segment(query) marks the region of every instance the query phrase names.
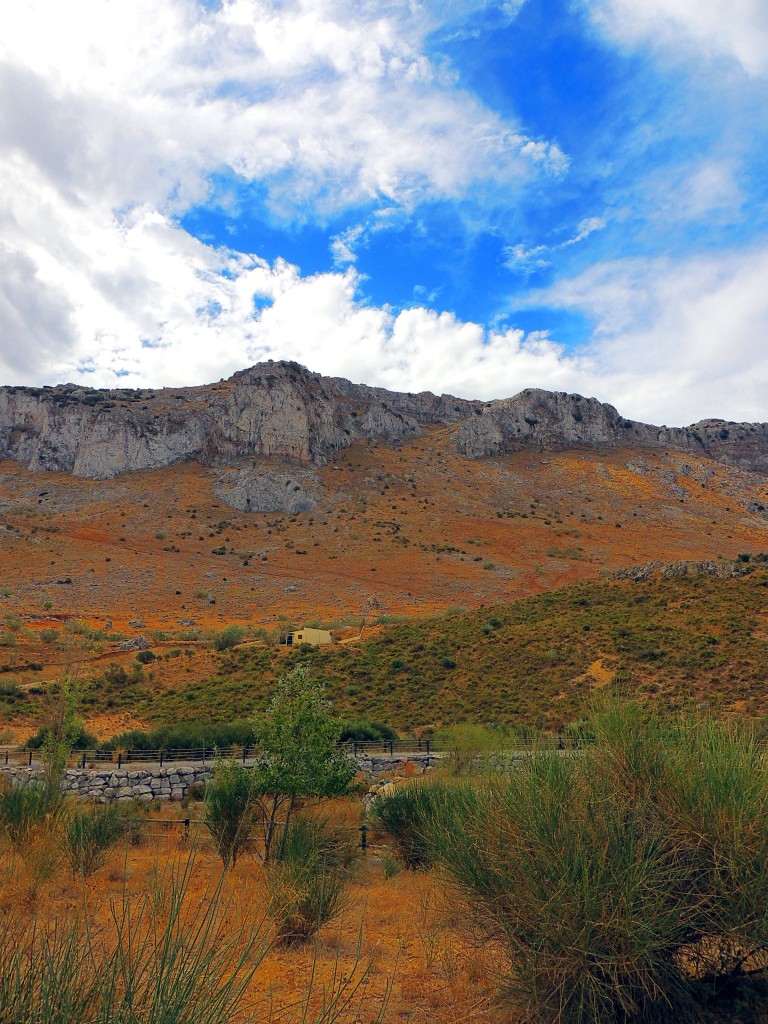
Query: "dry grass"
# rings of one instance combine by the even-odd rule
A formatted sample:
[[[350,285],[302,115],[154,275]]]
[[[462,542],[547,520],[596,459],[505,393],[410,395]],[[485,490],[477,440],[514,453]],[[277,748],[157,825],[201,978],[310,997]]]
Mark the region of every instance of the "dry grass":
[[[373,849],[360,864],[352,886],[349,908],[343,918],[321,930],[315,942],[298,948],[274,946],[257,969],[242,1007],[244,1020],[267,1019],[274,1023],[286,1021],[290,1009],[311,1022],[334,991],[351,1000],[341,1019],[348,1024],[373,1024],[381,1018],[385,1024],[406,1021],[418,1024],[454,1024],[458,1021],[492,1022],[491,995],[473,961],[477,954],[455,921],[440,917],[440,887],[430,875],[415,877],[403,873],[386,881],[381,868],[382,849]],[[18,860],[6,842],[0,852],[0,928],[16,927],[35,916],[40,920],[59,920],[85,907],[95,928],[110,927],[112,907],[120,902],[126,889],[137,904],[147,897],[160,915],[167,910],[169,872],[185,863],[193,847],[195,860],[186,897],[190,912],[208,900],[220,876],[221,863],[204,830],[193,826],[191,844],[181,840],[181,829],[152,825],[141,845],[125,845],[112,851],[105,865],[87,879],[74,881],[63,864],[30,896],[26,872],[18,872]],[[261,863],[246,855],[224,881],[223,903],[228,906],[224,927],[240,928],[245,920],[255,928],[264,917],[267,899]],[[334,808],[338,819],[356,821],[360,809],[351,801],[337,801]],[[309,977],[314,974],[314,990],[306,1011],[301,1009]],[[179,817],[178,809],[168,807],[154,814],[172,821]]]

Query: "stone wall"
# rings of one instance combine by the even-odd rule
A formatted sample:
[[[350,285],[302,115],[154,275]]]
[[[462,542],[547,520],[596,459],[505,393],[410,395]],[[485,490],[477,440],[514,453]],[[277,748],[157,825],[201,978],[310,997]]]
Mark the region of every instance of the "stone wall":
[[[108,767],[96,769],[71,768],[66,770],[63,787],[66,792],[102,803],[112,800],[126,802],[131,800],[148,801],[156,800],[181,801],[191,785],[197,782],[203,783],[213,778],[213,768],[210,764],[206,766],[169,766],[139,769]],[[390,774],[410,762],[421,772],[437,763],[436,755],[418,754],[359,754],[355,759],[361,771],[373,777]],[[14,783],[42,777],[41,769],[21,766],[0,766],[0,778],[9,778]]]
[[[185,796],[190,786],[196,782],[205,782],[212,778],[214,772],[210,766],[174,766],[170,767],[137,769],[111,767],[104,769],[67,769],[62,788],[67,792],[102,803],[112,800],[126,802],[131,800],[148,801],[154,800],[179,801]],[[40,769],[8,766],[0,768],[0,777],[10,778],[15,782],[41,777]]]

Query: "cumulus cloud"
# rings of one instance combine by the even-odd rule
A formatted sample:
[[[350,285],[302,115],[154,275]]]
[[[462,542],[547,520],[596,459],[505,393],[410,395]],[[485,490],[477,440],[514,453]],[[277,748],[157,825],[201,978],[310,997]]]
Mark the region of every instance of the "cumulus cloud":
[[[441,5],[395,0],[298,0],[288,6],[267,0],[229,0],[206,7],[191,0],[82,0],[68,7],[52,0],[29,0],[0,13],[0,281],[0,370],[6,382],[150,385],[203,383],[265,358],[294,358],[315,370],[401,390],[429,389],[480,398],[504,397],[530,385],[593,394],[638,418],[679,423],[705,416],[768,418],[766,349],[761,332],[768,319],[768,250],[688,259],[677,266],[666,260],[613,260],[529,298],[529,303],[579,312],[596,324],[591,347],[572,354],[546,333],[475,324],[418,305],[401,311],[366,303],[354,258],[371,234],[426,200],[461,198],[491,185],[510,198],[530,180],[566,172],[567,158],[552,141],[529,138],[517,123],[502,119],[460,88],[448,69],[427,59],[425,40],[440,18]],[[290,263],[205,244],[182,229],[178,216],[195,204],[225,201],[214,192],[217,176],[258,185],[277,221],[323,220],[360,204],[369,212],[331,242],[335,271],[307,276]],[[629,43],[646,38],[656,25],[705,41],[715,1],[634,4],[627,0],[595,0],[590,4],[606,30]],[[687,193],[691,216],[731,209],[740,200],[732,166],[723,161],[700,167]],[[742,4],[713,52],[731,52],[751,74],[761,73],[761,9]],[[583,219],[563,242],[511,248],[507,256],[517,268],[548,263],[553,251],[575,245],[606,226],[601,216]],[[455,22],[478,12],[481,0],[456,0],[446,9]],[[520,4],[502,4],[511,19]]]
[[[454,75],[425,57],[423,40],[439,21],[439,11],[406,1],[300,0],[289,5],[265,0],[227,0],[212,6],[189,0],[133,0],[128,4],[86,0],[67,6],[55,0],[31,0],[0,11],[0,227],[6,271],[0,296],[0,367],[6,380],[59,380],[64,373],[107,385],[118,375],[144,381],[202,380],[236,369],[267,344],[253,301],[270,303],[299,276],[279,263],[270,268],[250,255],[213,249],[178,227],[179,216],[194,205],[227,201],[214,193],[217,176],[258,187],[276,221],[324,220],[357,203],[375,207],[364,226],[337,237],[332,251],[338,267],[353,263],[361,238],[422,201],[458,197],[474,186],[499,186],[511,194],[532,176],[562,173],[568,160],[554,143],[529,137],[512,121],[502,119],[457,85]],[[479,5],[455,2],[449,16],[456,18]],[[371,316],[358,310],[351,324]]]
[[[134,0],[129,4],[82,0],[72,8],[50,0],[29,0],[0,19],[0,51],[9,99],[4,146],[39,167],[58,186],[113,203],[149,202],[165,210],[179,209],[206,196],[210,173],[228,169],[247,181],[263,182],[274,214],[289,220],[306,216],[310,203],[314,216],[328,216],[349,205],[387,196],[407,205],[429,196],[454,196],[476,179],[514,182],[542,169],[560,173],[566,159],[554,143],[533,139],[483,106],[422,54],[422,42],[430,23],[424,12],[409,3],[357,4],[347,0],[304,0],[288,7],[259,0],[228,0],[212,10],[187,0]]]
[[[587,316],[594,324],[592,344],[583,356],[598,373],[591,372],[586,378],[599,396],[614,402],[627,416],[678,425],[711,416],[728,419],[768,421],[768,349],[765,334],[768,317],[768,293],[764,285],[768,274],[768,248],[745,251],[718,252],[675,262],[668,258],[616,260],[596,265],[574,279],[561,282],[535,299],[537,305],[543,302]]]
[[[629,46],[649,43],[667,50],[686,53],[696,50],[707,56],[727,56],[736,60],[750,76],[768,75],[768,7],[763,0],[628,0],[583,0],[600,28],[611,38]]]

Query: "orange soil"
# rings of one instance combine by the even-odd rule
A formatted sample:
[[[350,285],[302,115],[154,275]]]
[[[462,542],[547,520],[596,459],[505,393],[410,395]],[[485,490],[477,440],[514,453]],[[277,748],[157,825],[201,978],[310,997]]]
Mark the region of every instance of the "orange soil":
[[[498,1014],[492,1009],[493,987],[497,982],[488,963],[489,951],[474,946],[460,928],[460,915],[445,910],[441,888],[432,875],[402,872],[387,881],[382,870],[383,848],[373,847],[359,867],[344,917],[322,929],[316,945],[272,949],[256,972],[240,1019],[249,1021],[248,1008],[259,1007],[258,1020],[264,1017],[272,999],[271,1021],[285,1020],[285,1010],[303,996],[315,960],[315,1002],[335,972],[352,975],[359,960],[358,978],[368,965],[368,977],[342,1020],[343,1024],[376,1022],[386,1001],[383,1022],[408,1021],[417,1024],[454,1024],[458,1021],[492,1022]],[[64,864],[33,900],[28,896],[29,874],[8,852],[0,860],[0,919],[17,924],[24,915],[55,919],[86,904],[93,924],[110,926],[110,904],[120,904],[124,885],[138,902],[147,894],[162,900],[171,866],[183,864],[190,852],[179,827],[147,826],[151,834],[142,846],[114,850],[107,864],[84,882],[74,881]],[[254,857],[241,858],[227,882],[232,927],[242,920],[257,922],[264,917],[266,902],[262,867]],[[197,847],[187,898],[189,907],[208,899],[222,866],[205,835],[192,825],[193,845]],[[151,815],[177,819],[190,812],[167,808]],[[263,926],[265,939],[272,935],[268,920]]]
[[[195,463],[126,475],[107,482],[86,481],[63,474],[30,473],[11,461],[0,463],[0,596],[0,613],[20,616],[23,628],[14,647],[0,648],[0,660],[13,668],[29,661],[44,664],[43,681],[95,661],[131,663],[135,655],[103,644],[85,648],[79,637],[67,633],[77,619],[130,636],[159,629],[174,635],[170,646],[182,647],[185,622],[205,631],[236,622],[273,630],[281,625],[346,617],[352,622],[370,621],[382,613],[424,616],[459,606],[468,607],[525,596],[638,563],[712,558],[768,549],[768,520],[745,505],[768,502],[766,478],[681,454],[648,451],[543,453],[526,451],[503,458],[469,461],[450,450],[450,428],[439,428],[396,449],[358,443],[316,472],[327,494],[315,510],[298,515],[237,512],[215,497],[211,472]],[[163,663],[163,684],[203,681],[212,667],[207,652]],[[65,645],[43,643],[39,634],[44,629],[64,629]]]

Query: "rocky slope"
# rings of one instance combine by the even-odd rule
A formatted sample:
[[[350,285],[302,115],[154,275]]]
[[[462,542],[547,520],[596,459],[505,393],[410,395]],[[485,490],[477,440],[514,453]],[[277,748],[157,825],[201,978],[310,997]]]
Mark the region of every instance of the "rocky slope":
[[[33,470],[65,471],[81,477],[104,480],[122,473],[195,461],[207,466],[227,466],[255,456],[320,466],[361,438],[395,445],[420,434],[423,425],[443,425],[453,429],[453,445],[460,454],[473,459],[502,455],[527,448],[543,450],[630,448],[672,449],[710,457],[743,469],[768,473],[768,425],[706,420],[685,428],[657,427],[625,419],[612,406],[579,396],[528,389],[512,398],[485,403],[428,393],[402,394],[314,374],[295,363],[270,361],[255,366],[217,384],[194,388],[97,391],[69,384],[46,388],[0,387],[0,458],[10,458]],[[237,508],[259,508],[264,485],[247,477],[221,481],[223,496],[231,492]],[[295,500],[305,508],[303,494]],[[299,487],[295,481],[280,486]]]

